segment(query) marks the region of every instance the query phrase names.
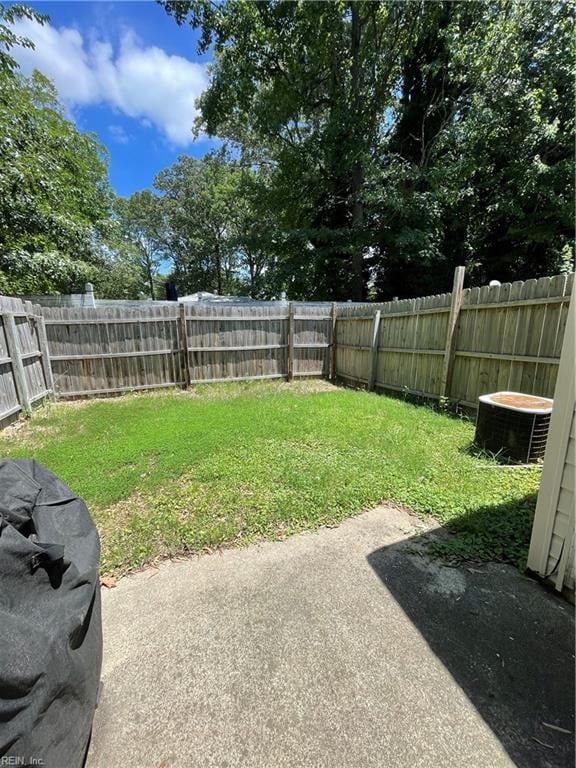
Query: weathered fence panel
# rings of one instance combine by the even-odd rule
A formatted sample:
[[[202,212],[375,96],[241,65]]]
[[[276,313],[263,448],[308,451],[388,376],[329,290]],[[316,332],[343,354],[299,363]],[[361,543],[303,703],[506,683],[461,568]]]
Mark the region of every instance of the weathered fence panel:
[[[463,290],[463,270],[457,269],[452,293],[376,304],[340,304],[292,302],[181,304],[147,302],[138,307],[122,305],[92,308],[39,307],[15,298],[0,297],[0,421],[24,409],[53,391],[59,397],[93,396],[217,381],[323,376],[382,390],[403,391],[434,398],[446,397],[472,407],[481,393],[507,389],[545,396],[553,396],[574,274]]]
[[[329,367],[332,326],[331,305],[313,305],[297,302],[290,305],[274,303],[226,305],[221,304],[199,305],[185,304],[186,328],[190,383],[218,381],[328,375]]]
[[[329,304],[315,304],[299,302],[293,302],[294,314],[294,377],[313,376],[328,376],[330,369],[330,351],[332,343],[332,313],[336,310]]]
[[[450,293],[427,297],[353,307],[346,306],[338,309],[336,324],[337,347],[336,352],[336,376],[358,383],[368,383],[372,354],[371,336],[373,313],[379,310],[380,316],[376,362],[375,386],[380,388],[424,392],[439,396],[440,390],[448,320],[450,309]]]
[[[232,380],[244,380],[256,378],[273,378],[286,376],[288,317],[286,308],[268,304],[244,306],[240,305],[187,305],[185,307],[188,357],[191,383],[219,381],[223,379]]]
[[[344,307],[338,307],[337,311],[335,333],[336,339],[334,375],[347,381],[360,384],[367,384],[371,351],[371,331],[373,319],[372,305],[363,305],[355,306],[351,305]],[[380,308],[384,305],[374,305],[374,311]]]
[[[462,289],[461,272],[454,285],[459,295],[447,294],[380,304],[339,307],[336,322],[336,377],[353,383],[369,384],[371,365],[371,331],[374,312],[380,312],[375,384],[379,388],[412,393],[433,398],[446,397],[475,408],[479,394],[501,390],[512,390],[553,397],[561,346],[575,274],[548,277],[509,284]]]
[[[453,399],[475,405],[480,394],[500,390],[508,390],[553,397],[562,343],[574,277],[572,274],[489,287],[465,289],[456,338],[454,368],[449,396]]]
[[[411,390],[423,390],[439,395],[440,390],[449,308],[449,293],[425,298],[393,303],[402,307],[388,306],[388,313],[382,313],[380,337],[378,351],[379,355],[376,382],[377,387],[400,390],[406,387]]]
[[[292,304],[292,341],[291,355],[289,348],[289,304],[271,303],[256,304],[146,304],[140,309],[121,307],[95,308],[42,308],[45,325],[55,391],[61,397],[77,397],[226,380],[281,378],[288,376],[289,362],[294,376],[328,375],[333,321],[330,305]]]
[[[20,411],[22,407],[20,403],[12,366],[12,359],[8,347],[4,323],[4,315],[2,315],[0,327],[0,419],[4,419]]]
[[[35,403],[51,394],[52,387],[43,334],[44,330],[42,318],[34,313],[38,309],[20,299],[9,297],[0,297],[0,423],[22,411],[29,412]]]
[[[121,308],[85,309],[73,308],[43,308],[55,390],[59,396],[72,397],[101,394],[113,394],[129,391],[178,386],[184,383],[180,355],[182,346],[178,306],[170,307],[159,305],[136,310]]]

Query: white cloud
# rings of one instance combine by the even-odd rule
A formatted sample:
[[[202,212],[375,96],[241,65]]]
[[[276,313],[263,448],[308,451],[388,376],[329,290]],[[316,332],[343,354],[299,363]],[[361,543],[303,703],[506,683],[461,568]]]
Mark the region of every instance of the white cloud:
[[[124,144],[128,144],[131,138],[126,132],[124,128],[120,125],[114,124],[108,125],[108,131],[112,139],[117,143]]]
[[[169,54],[156,46],[145,46],[130,29],[122,34],[119,50],[115,50],[110,42],[91,34],[86,40],[78,30],[65,27],[56,28],[48,24],[43,27],[25,19],[14,24],[16,32],[33,40],[36,49],[14,49],[13,53],[25,74],[36,68],[53,80],[63,101],[70,107],[104,103],[143,123],[153,125],[174,144],[184,146],[192,142],[191,127],[196,116],[195,101],[209,83],[206,65],[193,62],[183,57]]]

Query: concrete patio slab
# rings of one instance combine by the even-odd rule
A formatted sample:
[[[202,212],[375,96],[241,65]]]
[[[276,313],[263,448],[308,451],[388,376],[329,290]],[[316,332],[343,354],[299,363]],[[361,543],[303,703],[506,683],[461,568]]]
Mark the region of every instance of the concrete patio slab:
[[[573,736],[551,726],[574,732],[574,628],[572,606],[511,568],[499,565],[450,568],[431,563],[413,550],[434,528],[395,508],[384,505],[331,529],[294,536],[286,540],[168,563],[125,578],[102,596],[105,642],[102,695],[96,717],[88,768],[371,768],[539,766],[573,765]]]

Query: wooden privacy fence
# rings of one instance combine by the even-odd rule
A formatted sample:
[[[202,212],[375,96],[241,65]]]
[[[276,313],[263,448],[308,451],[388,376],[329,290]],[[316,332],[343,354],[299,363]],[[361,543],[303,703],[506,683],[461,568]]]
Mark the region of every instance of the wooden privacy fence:
[[[122,308],[89,309],[85,308],[41,308],[45,320],[55,391],[59,397],[75,397],[106,394],[118,394],[129,391],[179,386],[184,382],[181,359],[183,346],[178,307],[159,306],[134,310]]]
[[[285,305],[184,305],[188,344],[190,383],[197,383],[224,380],[244,380],[258,378],[291,378],[305,376],[330,376],[330,353],[335,309],[333,305],[315,305],[296,302]]]
[[[218,381],[322,376],[386,390],[403,391],[433,398],[445,397],[475,408],[479,394],[506,389],[552,397],[574,275],[463,289],[464,268],[457,268],[452,293],[380,304],[331,304],[295,302],[276,302],[245,304],[144,304],[140,307],[63,308],[41,307],[17,299],[0,297],[0,421],[54,392],[59,397],[92,396]]]
[[[63,398],[178,386],[225,380],[240,380],[330,375],[330,353],[334,314],[334,306],[297,303],[236,305],[204,304],[181,304],[147,307],[135,310],[124,307],[95,309],[43,308],[56,393]]]
[[[497,285],[463,289],[463,268],[457,268],[452,293],[380,304],[339,307],[336,320],[335,373],[338,378],[357,384],[405,392],[432,398],[444,397],[475,408],[480,394],[502,390],[512,390],[549,397],[553,396],[574,274]]]
[[[30,413],[33,404],[52,394],[53,388],[50,365],[48,357],[46,336],[43,318],[37,314],[31,305],[16,298],[0,297],[0,423],[20,412]]]

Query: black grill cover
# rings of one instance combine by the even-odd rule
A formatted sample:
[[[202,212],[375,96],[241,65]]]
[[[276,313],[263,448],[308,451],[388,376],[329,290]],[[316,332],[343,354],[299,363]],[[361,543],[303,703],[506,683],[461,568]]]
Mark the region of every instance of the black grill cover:
[[[55,476],[33,461],[0,460],[0,764],[29,765],[40,764],[48,768],[77,768],[84,764],[96,702],[101,667],[102,645],[99,576],[99,537],[85,504]]]

